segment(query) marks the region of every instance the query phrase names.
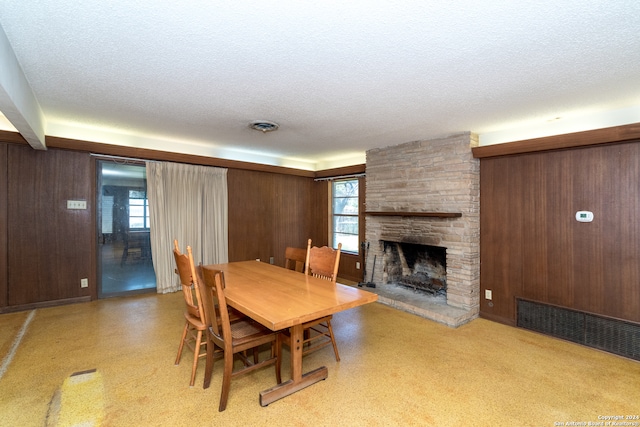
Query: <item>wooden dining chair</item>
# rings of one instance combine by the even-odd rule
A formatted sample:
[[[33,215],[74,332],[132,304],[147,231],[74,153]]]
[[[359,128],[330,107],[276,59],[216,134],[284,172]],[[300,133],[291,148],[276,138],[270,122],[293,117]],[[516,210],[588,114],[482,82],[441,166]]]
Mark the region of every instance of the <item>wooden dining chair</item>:
[[[290,247],[286,247],[285,252],[285,268],[299,272],[303,272],[305,268],[306,256],[307,251],[303,248]]]
[[[212,319],[206,316],[206,312],[202,308],[202,290],[204,287],[200,270],[196,268],[193,257],[191,247],[187,245],[187,254],[181,254],[177,239],[174,239],[174,248],[173,252],[176,263],[176,272],[179,276],[186,305],[186,310],[184,313],[185,323],[175,363],[177,365],[179,364],[185,343],[194,353],[190,386],[194,385],[197,366],[199,358],[206,356],[206,340],[202,339],[207,327]],[[229,317],[231,322],[247,317],[235,309],[229,308]]]
[[[277,384],[281,383],[281,366],[279,333],[270,330],[257,322],[247,318],[230,323],[228,307],[226,302],[224,272],[205,266],[201,268],[203,280],[205,285],[203,293],[203,304],[208,317],[217,319],[207,329],[207,353],[204,384],[205,389],[209,387],[217,349],[222,349],[224,365],[219,411],[225,411],[232,377],[247,373],[262,367],[275,364]],[[256,349],[265,344],[271,344],[271,357],[259,362],[255,357],[251,361],[246,355],[247,350]],[[234,359],[236,355],[243,361],[243,368],[234,371]]]
[[[337,249],[333,249],[326,246],[320,247],[311,247],[312,240],[309,238],[305,259],[305,274],[320,278],[329,281],[334,287],[336,283],[341,249],[342,246],[340,242]],[[333,346],[336,361],[340,361],[339,353],[335,339],[331,322],[333,315],[329,315],[303,324],[304,337],[303,344],[303,355],[316,351],[330,344]],[[289,331],[283,331],[281,339],[284,344],[290,346],[290,336]]]
[[[195,267],[191,247],[187,245],[187,254],[181,253],[179,248],[178,241],[174,239],[174,247],[173,252],[176,264],[176,272],[178,273],[186,306],[186,311],[184,312],[185,324],[180,342],[175,364],[179,365],[185,343],[193,352],[192,372],[191,375],[190,386],[194,385],[197,366],[199,358],[206,356],[206,341],[202,340],[203,334],[207,328],[208,322],[206,317],[206,313],[202,310],[201,295],[201,287]]]

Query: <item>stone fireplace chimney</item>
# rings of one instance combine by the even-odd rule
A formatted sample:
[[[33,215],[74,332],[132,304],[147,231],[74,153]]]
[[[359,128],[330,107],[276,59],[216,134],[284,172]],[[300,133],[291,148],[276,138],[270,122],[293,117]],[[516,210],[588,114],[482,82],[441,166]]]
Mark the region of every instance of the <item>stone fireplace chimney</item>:
[[[444,138],[406,143],[397,146],[367,150],[366,171],[366,239],[369,244],[367,259],[367,269],[377,287],[381,302],[385,302],[384,289],[383,241],[391,241],[442,247],[446,248],[447,308],[421,311],[419,315],[456,327],[478,316],[480,283],[479,219],[479,161],[472,156],[471,148],[478,145],[478,137],[471,133],[463,133]],[[374,257],[378,260],[372,273]]]

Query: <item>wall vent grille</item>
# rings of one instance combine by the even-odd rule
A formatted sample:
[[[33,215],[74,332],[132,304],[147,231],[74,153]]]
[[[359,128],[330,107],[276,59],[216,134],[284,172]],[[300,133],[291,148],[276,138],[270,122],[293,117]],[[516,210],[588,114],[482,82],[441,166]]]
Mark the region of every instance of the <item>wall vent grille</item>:
[[[633,323],[565,308],[517,298],[517,326],[605,351],[640,361],[640,325]]]

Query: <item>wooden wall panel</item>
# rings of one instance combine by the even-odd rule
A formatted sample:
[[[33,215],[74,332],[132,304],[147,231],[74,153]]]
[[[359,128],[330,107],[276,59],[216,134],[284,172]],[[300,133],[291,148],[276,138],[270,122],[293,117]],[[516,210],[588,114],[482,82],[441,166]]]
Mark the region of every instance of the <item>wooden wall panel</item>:
[[[515,298],[520,297],[632,321],[640,321],[640,198],[640,142],[601,145],[584,148],[481,159],[481,297],[486,289],[493,290],[493,301],[481,300],[481,315],[511,324],[515,321]],[[575,220],[575,213],[581,209],[594,212],[594,222],[582,223]]]
[[[519,171],[525,172],[524,176],[521,176],[520,187],[512,187],[512,197],[518,201],[518,193],[521,193],[522,203],[522,209],[519,215],[519,225],[522,229],[522,241],[527,243],[522,249],[522,286],[521,293],[529,295],[533,292],[541,295],[545,293],[549,266],[549,258],[546,251],[549,246],[548,240],[554,236],[551,232],[547,233],[554,224],[549,224],[548,213],[558,208],[547,195],[547,186],[549,182],[558,182],[548,172],[544,170],[544,165],[539,157],[528,159],[521,157],[517,166]]]
[[[261,258],[260,259],[268,258],[272,252],[272,247],[270,238],[271,232],[271,225],[270,202],[266,200],[270,190],[270,182],[269,175],[261,177],[259,173],[234,170],[230,169],[227,176],[228,189],[229,231],[229,261],[238,261]]]
[[[588,275],[594,289],[593,301],[597,301],[598,311],[616,317],[640,321],[640,228],[638,224],[640,220],[640,142],[632,144],[621,144],[605,149],[601,148],[594,151],[590,176],[593,180],[588,188],[584,189],[584,198],[590,197],[595,190],[602,195],[598,198],[596,207],[600,213],[600,228],[591,230],[594,234],[601,230],[597,235],[597,245],[586,246],[590,252],[578,255],[598,260],[603,268],[598,268],[598,263],[594,263],[588,273],[583,273],[582,279],[586,281]],[[592,300],[580,302],[585,305],[592,304]],[[594,216],[599,214],[594,209]]]
[[[484,317],[502,319],[514,319],[514,311],[513,294],[521,293],[523,272],[523,252],[520,243],[525,239],[524,214],[524,205],[518,202],[523,184],[522,176],[517,173],[521,165],[519,159],[513,158],[511,164],[502,157],[489,162],[481,161],[480,181],[481,193],[480,198],[481,262],[481,303],[480,310]],[[492,300],[484,299],[485,290],[492,290]]]
[[[276,174],[265,172],[229,169],[227,178],[229,197],[229,261],[236,261],[258,259],[268,263],[272,256],[276,265],[284,265],[284,251],[287,246],[306,247],[306,242],[309,237],[316,238],[315,216],[312,212],[314,208],[314,182],[312,178]]]
[[[90,162],[89,154],[57,150],[35,151],[31,147],[11,144],[8,148],[8,239],[10,246],[8,257],[8,301],[9,306],[90,296],[90,289],[80,287],[80,279],[90,277],[92,260],[91,239],[91,217],[93,210],[92,204]],[[87,200],[87,210],[67,210],[66,201],[72,199]]]
[[[329,198],[330,194],[329,187],[329,182],[325,181],[318,181],[313,183],[313,196],[312,205],[313,225],[311,238],[315,246],[324,246],[329,244],[329,229],[330,217]]]
[[[8,158],[8,145],[0,141],[0,308],[7,305],[8,279],[7,263],[8,251],[8,238],[7,240],[8,230],[7,205],[8,199],[7,188]]]

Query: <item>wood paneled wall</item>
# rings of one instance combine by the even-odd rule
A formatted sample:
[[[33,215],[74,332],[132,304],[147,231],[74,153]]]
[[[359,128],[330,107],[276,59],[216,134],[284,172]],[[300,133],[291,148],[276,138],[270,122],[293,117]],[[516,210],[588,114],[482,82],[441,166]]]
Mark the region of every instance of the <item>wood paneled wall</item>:
[[[640,322],[640,141],[486,158],[481,158],[481,316],[510,324],[515,322],[515,298],[520,297],[631,321]],[[576,222],[575,213],[581,210],[593,211],[595,219],[590,223]],[[492,290],[492,302],[484,298],[486,289]]]
[[[269,262],[272,256],[276,265],[284,265],[284,254],[286,246],[306,247],[307,238],[311,238],[315,241],[324,240],[326,245],[326,233],[323,229],[322,211],[326,209],[326,202],[319,196],[323,187],[312,179],[303,177],[283,175],[265,172],[229,169],[227,177],[229,200],[229,261],[237,261],[259,259],[264,262]]]
[[[0,235],[0,312],[86,300],[97,297],[95,238],[95,160],[84,150],[50,148],[46,151],[36,151],[26,144],[11,139],[0,143],[0,226],[3,231]],[[283,168],[258,168],[252,171],[249,165],[241,165],[236,161],[228,170],[229,206],[229,256],[231,261],[261,258],[265,263],[274,257],[274,264],[283,265],[285,246],[306,247],[307,238],[311,237],[315,245],[326,245],[328,241],[328,199],[327,182],[315,182],[307,171],[293,171]],[[73,199],[87,200],[87,210],[66,210],[66,201]],[[80,288],[80,278],[89,278],[89,288]],[[175,160],[197,160],[178,155]],[[349,262],[345,262],[347,275],[351,267]],[[144,159],[144,152],[135,151],[137,155]],[[158,153],[149,152],[150,159]]]
[[[12,144],[7,147],[9,160],[7,169],[8,185],[8,252],[7,305],[15,306],[46,301],[73,299],[83,297],[90,298],[90,288],[80,288],[80,278],[90,278],[92,265],[95,259],[92,254],[92,227],[93,199],[92,186],[93,176],[90,165],[89,153],[68,152],[57,150],[39,151],[27,146]],[[66,200],[87,200],[87,210],[67,210]]]
[[[8,144],[0,142],[0,308],[7,306],[8,288],[8,272],[7,268],[8,254],[8,220],[7,216],[8,190],[7,180],[8,164]]]

